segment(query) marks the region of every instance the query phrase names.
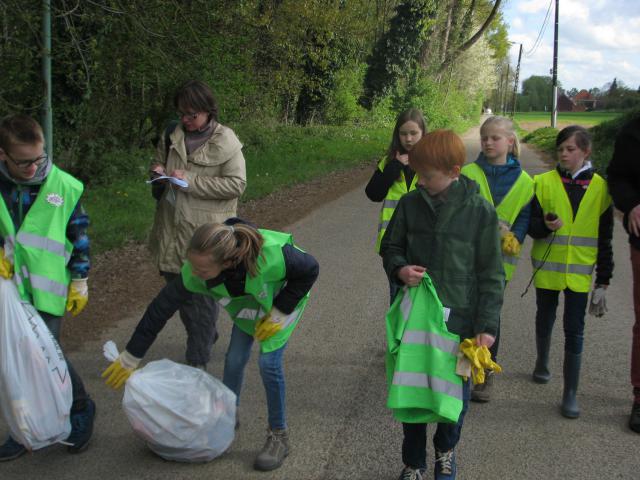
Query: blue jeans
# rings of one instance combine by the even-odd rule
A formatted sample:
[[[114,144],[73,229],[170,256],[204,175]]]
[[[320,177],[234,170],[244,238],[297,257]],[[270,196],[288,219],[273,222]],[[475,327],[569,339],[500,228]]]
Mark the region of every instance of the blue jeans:
[[[402,457],[404,464],[412,468],[418,469],[422,469],[426,468],[426,434],[427,424],[423,423],[403,423],[403,431],[404,435],[402,449]],[[463,383],[463,406],[457,423],[438,423],[433,439],[434,448],[441,452],[445,452],[455,448],[460,438],[463,423],[470,399],[470,379]]]
[[[260,353],[258,360],[259,368],[266,394],[268,413],[268,421],[271,429],[286,429],[285,406],[285,384],[283,364],[283,356],[286,344],[279,349],[268,353]],[[223,378],[223,383],[237,395],[237,406],[239,401],[245,367],[251,355],[251,349],[255,337],[244,332],[234,324],[229,345],[226,355]]]
[[[563,319],[563,325],[565,336],[565,341],[564,350],[574,354],[582,354],[586,311],[588,300],[588,292],[575,292],[567,288],[564,290],[565,300]],[[560,291],[537,288],[536,293],[537,312],[536,313],[536,335],[539,337],[551,337],[553,326],[555,321]]]

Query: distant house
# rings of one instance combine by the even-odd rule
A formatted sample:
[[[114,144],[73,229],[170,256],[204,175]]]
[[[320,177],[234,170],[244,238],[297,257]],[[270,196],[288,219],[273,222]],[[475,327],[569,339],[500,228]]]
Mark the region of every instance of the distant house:
[[[583,89],[577,94],[572,98],[576,108],[575,107],[574,111],[590,111],[596,109],[596,100],[588,91]]]
[[[574,111],[575,105],[571,99],[564,93],[559,93],[557,103],[557,110],[561,112],[569,112]]]

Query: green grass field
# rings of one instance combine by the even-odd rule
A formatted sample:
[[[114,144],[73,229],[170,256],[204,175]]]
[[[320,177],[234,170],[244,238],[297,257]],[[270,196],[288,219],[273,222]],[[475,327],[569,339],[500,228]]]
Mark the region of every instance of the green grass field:
[[[591,127],[612,119],[620,115],[620,112],[559,112],[557,119],[558,124],[568,125],[569,124],[575,124],[587,127]],[[542,122],[546,124],[539,127],[546,126],[550,126],[551,118],[550,112],[517,112],[514,119],[520,124],[535,123]]]

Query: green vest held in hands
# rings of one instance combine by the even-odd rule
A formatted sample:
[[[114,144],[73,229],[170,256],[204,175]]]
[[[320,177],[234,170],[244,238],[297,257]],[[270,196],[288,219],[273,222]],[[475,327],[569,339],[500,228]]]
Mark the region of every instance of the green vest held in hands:
[[[376,244],[376,252],[380,252],[380,245],[390,220],[399,201],[406,193],[415,189],[418,177],[415,173],[409,189],[408,190],[404,171],[401,171],[399,178],[395,181],[389,189],[387,195],[384,200],[380,214],[380,219],[378,227],[378,232]],[[382,172],[386,164],[387,157],[386,156],[378,163],[378,169]]]
[[[535,176],[535,193],[543,211],[543,215],[554,212],[563,221],[563,227],[543,239],[535,239],[531,253],[533,269],[537,271],[534,278],[534,287],[560,291],[568,287],[575,292],[587,292],[591,289],[592,274],[597,258],[600,215],[612,204],[605,180],[598,175],[594,175],[581,201],[574,220],[573,210],[560,176],[556,169],[544,174]]]
[[[534,183],[530,176],[523,170],[517,180],[512,186],[508,193],[504,196],[501,202],[496,206],[493,200],[485,174],[481,167],[475,163],[465,165],[462,169],[462,174],[475,181],[480,186],[480,194],[495,207],[500,223],[504,225],[510,229],[523,208],[530,202],[534,194]],[[506,282],[511,279],[515,271],[520,256],[505,255],[504,252],[502,256]]]
[[[41,188],[34,202],[16,233],[13,221],[4,201],[0,201],[0,232],[5,242],[5,255],[14,263],[15,281],[22,299],[33,304],[36,309],[61,317],[65,311],[68,289],[71,277],[67,264],[71,256],[73,246],[66,236],[67,224],[83,192],[83,186],[81,182],[54,165]]]
[[[386,316],[386,323],[388,347],[386,354],[386,363],[388,387],[388,396],[387,407],[391,409],[396,420],[406,423],[454,423],[458,421],[463,405],[463,379],[455,373],[460,341],[459,336],[448,332],[444,318],[444,309],[436,293],[430,278],[426,274],[419,286],[410,288],[405,287],[402,293],[397,296]]]
[[[181,272],[184,285],[190,291],[207,295],[215,299],[229,314],[233,322],[244,332],[250,335],[254,335],[257,322],[267,313],[271,310],[274,299],[285,284],[286,267],[282,250],[283,245],[294,245],[291,234],[259,229],[264,241],[258,261],[258,273],[254,278],[248,274],[245,279],[245,295],[232,297],[223,283],[208,290],[205,281],[193,275],[191,263],[187,261],[184,265]],[[309,293],[299,301],[292,313],[288,315],[284,321],[283,328],[276,334],[260,343],[261,353],[267,353],[277,350],[285,345],[294,330],[309,299]]]

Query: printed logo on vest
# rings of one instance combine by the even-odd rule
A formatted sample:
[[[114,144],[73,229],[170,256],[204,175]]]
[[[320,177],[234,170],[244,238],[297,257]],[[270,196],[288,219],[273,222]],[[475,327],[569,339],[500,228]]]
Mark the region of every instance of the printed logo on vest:
[[[56,193],[51,193],[47,195],[46,200],[47,202],[56,207],[59,207],[63,205],[64,201],[63,197],[60,195]]]

